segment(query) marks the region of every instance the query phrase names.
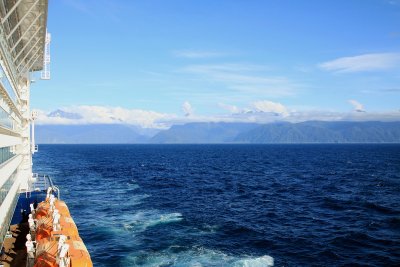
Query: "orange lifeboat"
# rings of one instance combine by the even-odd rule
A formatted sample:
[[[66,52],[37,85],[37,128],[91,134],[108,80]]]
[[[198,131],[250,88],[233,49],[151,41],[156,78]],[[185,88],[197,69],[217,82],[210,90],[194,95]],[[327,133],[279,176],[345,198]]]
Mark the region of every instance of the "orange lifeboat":
[[[59,221],[60,229],[54,230],[53,227],[53,222],[52,218],[45,218],[38,221],[37,226],[38,224],[36,231],[36,240],[39,240],[53,236],[59,235],[74,236],[79,236],[78,230],[76,225],[72,218],[70,217],[65,216],[61,216]]]
[[[59,245],[58,238],[52,237],[53,238],[44,239],[38,242],[36,250],[36,254],[35,267],[51,267],[60,266],[60,259],[58,255],[59,251],[58,250]],[[67,255],[63,260],[67,261],[69,264],[64,266],[83,267],[92,267],[93,265],[88,251],[81,238],[77,236],[73,237],[69,237],[65,242],[68,246],[68,251]]]
[[[44,201],[40,203],[39,204],[35,212],[35,218],[39,220],[40,219],[44,217],[51,217],[50,204],[48,201]],[[55,204],[55,209],[57,209],[61,215],[68,216],[70,216],[70,213],[68,208],[65,202],[60,200],[56,200],[54,206]]]

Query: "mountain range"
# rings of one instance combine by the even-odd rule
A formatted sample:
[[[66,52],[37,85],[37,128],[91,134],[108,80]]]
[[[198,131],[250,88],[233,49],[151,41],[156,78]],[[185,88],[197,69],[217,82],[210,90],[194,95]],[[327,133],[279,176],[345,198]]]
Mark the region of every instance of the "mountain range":
[[[217,143],[257,143],[261,144],[282,143],[400,143],[400,122],[380,122],[376,121],[364,122],[353,122],[339,121],[335,122],[317,121],[308,121],[299,123],[279,122],[266,124],[213,122],[191,123],[180,125],[175,125],[166,130],[146,129],[136,126],[121,124],[96,124],[74,125],[36,125],[36,143],[41,144],[72,144],[79,143],[86,144],[107,143],[111,144],[122,143],[148,143],[163,144],[180,143],[184,144]]]
[[[41,144],[99,144],[103,143],[107,144],[130,143],[145,143],[158,131],[153,129],[149,130],[130,125],[120,124],[85,124],[83,125],[36,125],[35,128],[36,143]]]

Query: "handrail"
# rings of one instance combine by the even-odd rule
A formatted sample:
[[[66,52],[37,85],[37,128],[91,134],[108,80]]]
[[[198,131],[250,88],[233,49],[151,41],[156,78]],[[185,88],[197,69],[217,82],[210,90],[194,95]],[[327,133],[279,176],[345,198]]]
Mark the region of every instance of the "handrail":
[[[60,191],[59,187],[54,185],[52,180],[50,176],[48,175],[42,174],[44,175],[40,175],[37,173],[33,173],[32,175],[31,190],[34,191],[46,191],[48,187],[51,187],[57,194],[58,199],[60,199]]]
[[[59,186],[54,186],[53,184],[52,188],[54,189],[52,190],[57,192],[57,197],[60,201],[60,191],[58,187]]]

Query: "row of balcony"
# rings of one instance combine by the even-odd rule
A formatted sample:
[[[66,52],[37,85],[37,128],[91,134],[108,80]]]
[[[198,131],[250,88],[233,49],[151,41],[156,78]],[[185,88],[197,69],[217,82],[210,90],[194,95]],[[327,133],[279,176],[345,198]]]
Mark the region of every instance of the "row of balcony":
[[[13,121],[11,117],[4,109],[0,107],[0,126],[7,128],[11,130],[13,129]]]
[[[17,203],[19,194],[16,194],[13,199],[11,203],[11,205],[6,214],[6,215],[2,221],[2,222],[0,221],[0,247],[2,247],[3,246],[4,238],[9,228],[10,223],[12,219]],[[1,221],[2,218],[0,218]]]
[[[7,161],[16,155],[12,150],[12,148],[10,147],[4,147],[0,148],[0,165]]]
[[[8,193],[15,181],[17,176],[17,169],[6,181],[0,188],[0,207],[6,197]]]

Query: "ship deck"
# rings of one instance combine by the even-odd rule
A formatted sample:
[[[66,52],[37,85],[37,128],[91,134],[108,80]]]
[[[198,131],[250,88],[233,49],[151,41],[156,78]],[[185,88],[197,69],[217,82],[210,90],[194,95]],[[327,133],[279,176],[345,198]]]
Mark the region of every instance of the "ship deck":
[[[10,235],[5,239],[2,253],[0,262],[0,266],[9,267],[14,267],[26,266],[26,262],[27,256],[25,245],[26,240],[26,236],[29,232],[28,224],[25,222],[23,223],[11,225],[10,230]]]
[[[46,190],[48,186],[54,186],[50,177],[45,175],[35,175],[35,181],[31,186],[35,191],[20,193],[16,208],[12,218],[9,233],[10,233],[5,239],[0,259],[0,267],[17,266],[15,267],[27,266],[27,256],[25,244],[26,240],[26,236],[29,232],[29,227],[27,221],[30,209],[29,204],[32,203],[38,203],[44,200],[46,196]]]

